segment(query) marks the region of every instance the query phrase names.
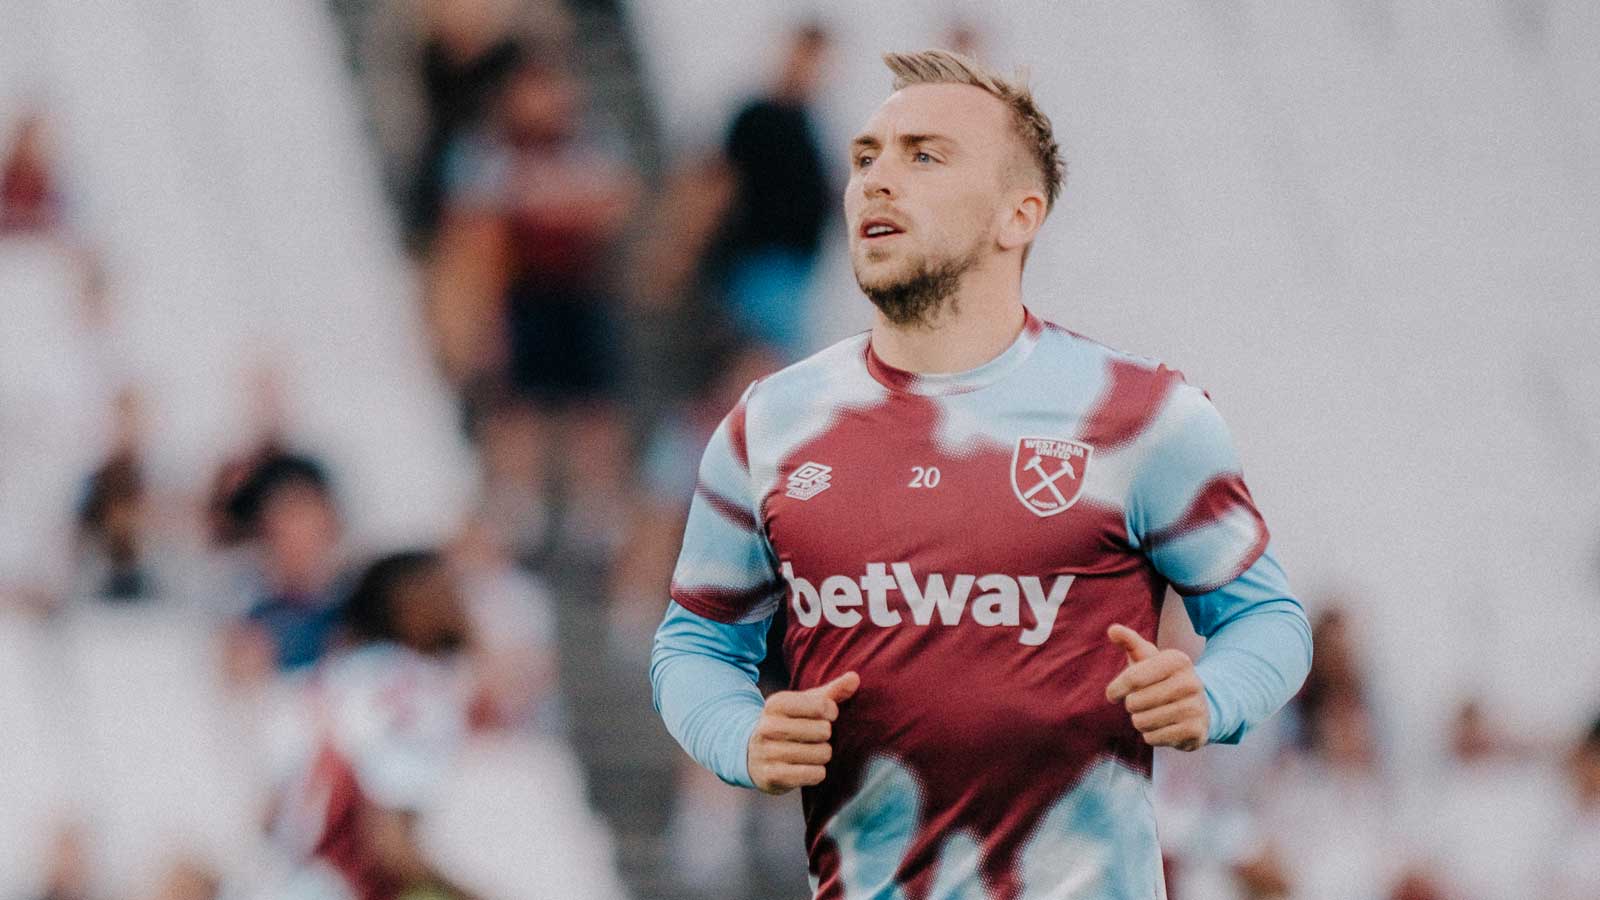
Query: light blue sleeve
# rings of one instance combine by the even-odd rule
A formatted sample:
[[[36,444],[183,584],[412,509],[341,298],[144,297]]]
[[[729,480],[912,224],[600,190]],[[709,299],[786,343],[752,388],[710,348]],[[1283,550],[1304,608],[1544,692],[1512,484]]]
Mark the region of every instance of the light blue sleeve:
[[[765,703],[756,685],[759,662],[765,657],[767,629],[785,590],[761,524],[760,505],[750,480],[744,410],[755,388],[753,384],[712,435],[702,456],[678,562],[673,573],[670,605],[654,639],[650,673],[655,707],[671,733],[694,759],[730,784],[751,787],[745,750]]]
[[[1187,596],[1183,600],[1196,631],[1208,640],[1195,669],[1204,684],[1210,718],[1209,742],[1236,744],[1251,728],[1273,714],[1293,697],[1308,674],[1312,657],[1311,630],[1301,603],[1292,595],[1285,574],[1269,545],[1248,569],[1228,584],[1207,593]]]
[[[1196,631],[1207,639],[1207,646],[1195,664],[1206,690],[1211,722],[1209,741],[1232,744],[1291,699],[1308,673],[1311,659],[1310,627],[1271,548],[1268,530],[1244,482],[1241,466],[1228,427],[1204,391],[1181,381],[1175,385],[1147,437],[1148,451],[1131,485],[1126,522],[1130,539],[1181,594]]]
[[[668,730],[692,757],[728,784],[753,788],[747,765],[747,745],[763,709],[764,699],[756,686],[759,662],[765,657],[769,617],[758,622],[727,624],[708,619],[671,602],[654,639],[650,670],[654,704]]]
[[[1124,519],[1130,541],[1182,595],[1204,594],[1232,582],[1254,562],[1270,540],[1268,530],[1247,488],[1229,429],[1207,395],[1201,389],[1180,381],[1173,386],[1163,408],[1142,439],[1147,449],[1130,484]]]

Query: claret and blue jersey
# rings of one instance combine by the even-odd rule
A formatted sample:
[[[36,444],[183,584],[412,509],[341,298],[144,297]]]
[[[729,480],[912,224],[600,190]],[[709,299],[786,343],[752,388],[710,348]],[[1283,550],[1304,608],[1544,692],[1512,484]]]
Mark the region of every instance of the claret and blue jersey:
[[[814,687],[853,669],[862,677],[859,692],[842,706],[826,780],[803,793],[811,874],[818,898],[1151,898],[1164,896],[1149,779],[1152,755],[1122,707],[1105,701],[1105,688],[1127,663],[1105,630],[1119,622],[1154,640],[1160,604],[1169,583],[1181,593],[1197,630],[1211,639],[1196,667],[1207,689],[1212,741],[1234,741],[1293,694],[1309,665],[1309,628],[1269,549],[1268,531],[1245,486],[1227,429],[1206,395],[1161,364],[1115,351],[1029,315],[1012,347],[978,369],[951,375],[916,375],[892,368],[875,356],[863,333],[752,385],[707,446],[652,667],[657,704],[673,733],[696,758],[733,784],[750,784],[743,753],[763,702],[753,683],[768,621],[783,603],[790,621],[782,649],[795,689]]]

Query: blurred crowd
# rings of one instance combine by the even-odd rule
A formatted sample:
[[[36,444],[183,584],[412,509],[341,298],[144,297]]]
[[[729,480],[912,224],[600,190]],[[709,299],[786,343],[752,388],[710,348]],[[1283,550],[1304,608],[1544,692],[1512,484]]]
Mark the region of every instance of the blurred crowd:
[[[464,898],[477,896],[770,898],[806,896],[798,800],[735,791],[692,765],[655,723],[644,670],[705,440],[748,383],[811,350],[812,282],[844,177],[841,155],[821,146],[813,107],[830,73],[830,34],[822,23],[795,26],[724,129],[681,158],[661,160],[650,125],[612,109],[585,67],[586,41],[608,23],[626,38],[627,21],[615,4],[433,0],[417,5],[339,3],[407,248],[421,278],[435,366],[453,390],[480,476],[474,510],[440,547],[376,548],[352,545],[340,494],[342,475],[286,427],[280,371],[264,366],[250,399],[252,427],[220,467],[176,491],[155,487],[144,461],[157,435],[141,419],[141,385],[111,383],[110,452],[82,473],[66,588],[0,583],[11,612],[57,628],[114,608],[116,617],[180,613],[215,645],[201,672],[242,736],[264,862],[247,868],[176,845],[135,900],[246,897]],[[1161,758],[1157,786],[1172,898],[1586,899],[1600,897],[1600,723],[1577,743],[1512,735],[1478,702],[1460,708],[1446,749],[1389,744],[1362,656],[1362,626],[1330,602],[1316,604],[1316,666],[1295,704],[1244,747]],[[100,329],[115,295],[75,227],[44,107],[21,116],[0,143],[0,241],[51,242],[77,261],[85,329]],[[88,802],[28,826],[49,834],[35,899],[109,899],[95,873],[97,812]],[[428,824],[456,815],[527,834],[509,860],[438,847]],[[495,868],[536,868],[533,851],[546,871],[578,869],[573,886],[538,896],[496,879]],[[476,776],[482,807],[444,809],[441,792]],[[1427,779],[1398,769],[1408,755],[1447,758]],[[548,836],[592,832],[602,837],[575,851]],[[972,29],[954,26],[949,43],[974,50]],[[496,793],[539,806],[506,813]],[[786,678],[775,658],[763,674],[769,687]]]
[[[1173,898],[1383,898],[1387,900],[1451,900],[1455,898],[1579,898],[1600,896],[1595,842],[1600,836],[1600,720],[1574,742],[1512,734],[1480,700],[1467,698],[1451,717],[1445,747],[1402,747],[1389,739],[1362,649],[1371,639],[1334,598],[1325,600],[1314,617],[1315,662],[1302,690],[1289,706],[1239,747],[1158,759],[1157,806]]]

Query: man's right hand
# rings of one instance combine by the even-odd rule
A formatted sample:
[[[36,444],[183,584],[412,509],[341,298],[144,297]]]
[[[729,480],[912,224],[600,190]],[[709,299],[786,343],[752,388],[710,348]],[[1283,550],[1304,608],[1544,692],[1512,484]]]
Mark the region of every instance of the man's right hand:
[[[852,671],[818,687],[803,691],[785,691],[772,694],[766,699],[762,715],[748,745],[747,760],[750,776],[757,789],[770,794],[781,794],[798,787],[820,784],[826,776],[825,766],[831,759],[832,724],[838,717],[840,704],[853,696],[860,684],[860,677]]]

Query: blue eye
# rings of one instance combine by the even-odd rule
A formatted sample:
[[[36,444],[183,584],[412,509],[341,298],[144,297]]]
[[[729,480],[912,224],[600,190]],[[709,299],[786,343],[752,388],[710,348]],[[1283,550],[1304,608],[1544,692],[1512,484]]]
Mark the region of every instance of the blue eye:
[[[914,160],[917,162],[934,162],[933,158],[926,152],[920,151],[914,155]]]
[[[863,169],[869,166],[874,158],[870,155],[864,154],[856,157],[856,165],[858,169]]]

